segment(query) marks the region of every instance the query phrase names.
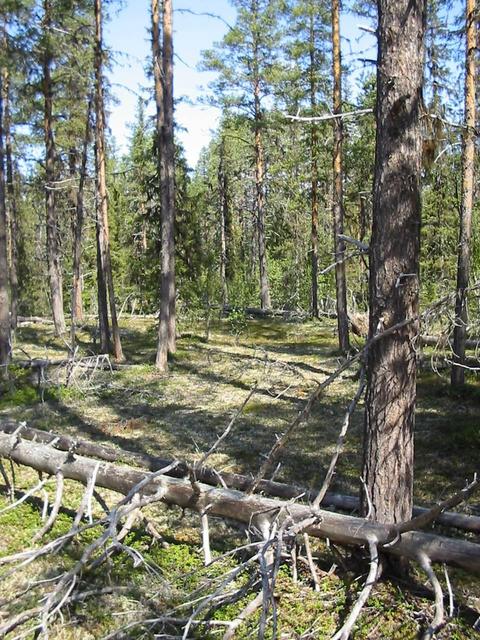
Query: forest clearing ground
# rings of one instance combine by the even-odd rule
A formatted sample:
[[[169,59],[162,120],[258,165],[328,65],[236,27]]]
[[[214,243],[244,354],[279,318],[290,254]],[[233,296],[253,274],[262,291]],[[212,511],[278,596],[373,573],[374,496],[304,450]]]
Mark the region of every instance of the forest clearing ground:
[[[255,384],[257,388],[227,440],[208,462],[219,470],[254,474],[278,434],[282,433],[299,412],[310,392],[336,368],[340,360],[335,348],[334,324],[328,321],[295,323],[272,320],[247,320],[240,328],[225,320],[213,322],[207,341],[202,323],[181,327],[178,348],[167,376],[159,374],[154,367],[157,325],[153,319],[126,318],[121,322],[123,346],[129,366],[113,372],[97,372],[87,385],[46,386],[43,403],[30,373],[13,367],[12,388],[0,400],[0,416],[26,422],[29,426],[98,441],[167,458],[194,461],[212,445]],[[477,468],[480,443],[480,388],[474,380],[461,396],[451,396],[446,381],[426,372],[420,376],[416,444],[416,504],[428,504],[461,487]],[[318,489],[333,452],[346,407],[357,387],[354,368],[336,380],[314,408],[308,422],[297,430],[284,453],[276,479]],[[343,583],[334,576],[326,578],[322,588],[337,595],[318,606],[308,585],[309,578],[288,588],[286,574],[281,577],[285,628],[295,637],[301,637],[298,625],[308,628],[319,617],[325,638],[334,630],[346,600],[353,600],[358,583]],[[415,637],[419,609],[431,606],[411,595],[402,594],[397,586],[382,585],[362,619],[359,638]],[[171,605],[187,588],[181,575],[187,565],[200,572],[198,516],[157,509],[154,515],[161,520],[165,536],[178,544],[151,552],[155,563],[179,574],[176,596],[168,594],[164,597]],[[344,453],[340,458],[332,490],[344,493],[357,494],[361,467],[362,404],[354,413]],[[2,518],[3,533],[0,537],[0,555],[23,548],[40,524],[39,506],[30,503]],[[34,357],[67,358],[66,343],[53,337],[52,325],[33,325],[18,328],[15,347]],[[447,638],[474,638],[472,615],[480,611],[480,586],[478,581],[455,570],[455,594],[468,610],[466,616],[449,625]],[[126,612],[131,598],[135,601],[136,612],[149,610],[148,579],[141,572],[133,582],[137,591],[124,599]],[[237,533],[219,522],[212,534],[213,547],[223,551],[241,542]],[[95,632],[83,628],[83,636],[65,628],[58,637],[98,637],[99,629],[112,628],[112,616],[100,624],[97,613],[93,615]],[[90,355],[93,326],[79,333],[80,355]],[[319,543],[324,569],[339,561],[336,553]],[[299,623],[295,599],[311,602],[311,614]],[[81,496],[80,488],[69,482],[67,505],[74,509]],[[117,561],[112,569],[114,582],[121,582],[128,573]],[[28,469],[17,472],[17,486],[33,484]],[[474,497],[465,510],[480,513],[479,497]],[[394,613],[395,608],[408,610],[407,623]],[[138,530],[137,541],[149,554],[144,536]],[[61,380],[65,370],[49,372]],[[383,635],[387,618],[391,635]],[[123,608],[121,597],[114,606]],[[48,562],[43,561],[43,569],[48,572]],[[8,503],[2,495],[0,505]]]

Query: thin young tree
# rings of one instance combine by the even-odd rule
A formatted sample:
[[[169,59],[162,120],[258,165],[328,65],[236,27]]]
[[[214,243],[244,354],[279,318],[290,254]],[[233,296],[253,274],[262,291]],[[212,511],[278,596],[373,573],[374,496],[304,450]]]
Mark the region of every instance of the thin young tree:
[[[50,0],[44,0],[43,6],[42,39],[43,43],[42,52],[42,88],[44,104],[45,173],[45,193],[47,256],[51,303],[56,336],[61,335],[66,331],[65,319],[63,305],[63,280],[61,264],[59,237],[59,224],[55,191],[56,169],[56,149],[54,133],[53,108],[53,92],[52,69],[53,64],[52,29],[52,5]]]
[[[176,351],[175,270],[175,172],[173,80],[173,0],[163,0],[162,27],[163,42],[160,48],[160,13],[158,0],[152,0],[152,47],[157,115],[157,149],[161,195],[161,235],[162,241],[161,256],[160,308],[156,365],[159,370],[166,371],[168,364],[168,356]]]
[[[7,366],[9,361],[11,348],[10,339],[10,315],[9,292],[7,237],[7,224],[5,190],[4,146],[3,125],[3,93],[2,78],[0,74],[0,377],[6,378],[8,374]]]
[[[416,391],[416,358],[415,339],[418,334],[420,220],[421,216],[421,176],[422,142],[420,115],[423,79],[423,42],[426,0],[395,0],[378,0],[377,119],[373,220],[370,259],[370,337],[399,325],[397,329],[375,342],[368,351],[363,474],[365,485],[363,495],[363,512],[379,522],[388,523],[403,521],[411,517],[413,482],[413,437]]]
[[[108,325],[107,294],[109,303],[111,324],[113,342],[112,351],[114,357],[118,362],[124,359],[121,343],[116,308],[110,249],[108,213],[108,198],[106,180],[105,116],[104,105],[103,70],[102,0],[94,0],[95,24],[95,54],[94,58],[95,74],[95,146],[96,168],[97,210],[97,263],[100,341],[101,351],[108,352],[110,345]]]
[[[476,118],[476,74],[475,63],[477,31],[476,0],[466,0],[466,59],[465,82],[465,126],[463,138],[462,171],[462,195],[460,217],[455,314],[455,323],[453,341],[453,364],[451,372],[451,384],[455,386],[465,384],[465,346],[467,334],[468,316],[467,294],[470,272],[472,217],[474,193]]]
[[[344,259],[345,245],[340,237],[344,230],[343,179],[343,161],[342,157],[343,137],[343,124],[341,116],[333,119],[334,136],[333,155],[333,223],[334,245],[337,319],[339,347],[340,351],[346,354],[349,350],[349,339],[347,305],[346,276]],[[332,42],[333,64],[333,115],[342,115],[342,80],[341,57],[340,22],[340,0],[332,0]]]
[[[267,266],[265,222],[265,156],[263,140],[264,114],[261,102],[261,79],[259,59],[261,47],[260,38],[260,32],[257,25],[259,20],[259,5],[258,0],[251,0],[251,15],[253,19],[252,40],[252,67],[253,101],[254,110],[253,121],[254,137],[256,204],[255,208],[257,235],[260,288],[260,302],[262,310],[271,308],[271,300]]]

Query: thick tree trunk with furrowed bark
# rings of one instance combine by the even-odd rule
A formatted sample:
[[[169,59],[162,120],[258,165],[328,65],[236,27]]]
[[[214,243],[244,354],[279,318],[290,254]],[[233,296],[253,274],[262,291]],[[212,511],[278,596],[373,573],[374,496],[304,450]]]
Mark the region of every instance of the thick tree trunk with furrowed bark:
[[[370,337],[410,318],[414,320],[371,346],[367,358],[367,382],[363,473],[368,497],[363,494],[363,512],[376,521],[383,523],[401,522],[411,517],[412,510],[413,472],[413,436],[416,390],[416,354],[414,341],[418,335],[419,249],[421,206],[420,195],[421,161],[421,137],[420,112],[423,78],[423,44],[425,1],[379,0],[379,46],[377,76],[377,128],[372,239],[370,245]]]
[[[466,290],[468,286],[470,272],[471,234],[474,191],[476,120],[476,80],[475,63],[477,32],[476,0],[467,0],[466,7],[466,64],[465,87],[465,125],[462,162],[462,199],[460,215],[460,227],[459,236],[454,336],[453,341],[453,365],[451,373],[451,385],[463,385],[465,380],[465,355],[468,319],[467,298]]]

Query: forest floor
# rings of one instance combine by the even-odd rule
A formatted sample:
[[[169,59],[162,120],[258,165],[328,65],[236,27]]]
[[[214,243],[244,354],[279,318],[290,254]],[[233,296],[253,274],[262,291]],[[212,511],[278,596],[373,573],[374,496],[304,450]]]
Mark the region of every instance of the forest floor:
[[[179,347],[166,376],[154,369],[156,330],[154,319],[125,318],[120,325],[127,366],[114,371],[78,370],[65,387],[66,368],[53,367],[48,371],[51,381],[38,387],[30,371],[13,367],[10,387],[0,398],[0,417],[27,422],[29,426],[116,445],[125,449],[193,462],[213,444],[255,384],[256,389],[228,438],[208,462],[218,470],[254,473],[275,440],[293,420],[314,388],[336,369],[341,360],[335,349],[334,324],[328,321],[303,323],[233,319],[213,322],[207,334],[203,323],[180,327]],[[211,572],[221,575],[232,558],[203,571],[198,516],[159,508],[154,512],[168,546],[152,545],[142,529],[132,532],[130,543],[139,547],[157,571],[150,576],[143,565],[134,570],[129,557],[116,557],[108,575],[91,576],[92,583],[122,584],[128,591],[72,606],[69,620],[55,631],[55,638],[98,638],[129,621],[159,614],[181,604]],[[474,379],[461,393],[452,394],[446,380],[428,371],[420,373],[416,431],[415,504],[428,505],[460,488],[478,470],[480,443],[480,387]],[[299,582],[293,584],[289,564],[282,568],[277,585],[281,638],[329,638],[354,601],[368,565],[353,559],[353,553],[317,543],[314,549],[322,574],[319,593],[313,592],[309,570],[301,571]],[[339,376],[315,406],[308,421],[297,430],[282,457],[276,479],[318,489],[333,452],[347,406],[358,386],[356,369]],[[360,619],[354,638],[415,638],[434,610],[424,575],[415,568],[410,582],[384,581],[376,588]],[[480,637],[472,628],[480,614],[480,585],[478,579],[455,570],[450,571],[457,613],[437,637],[457,640]],[[23,549],[41,525],[41,511],[35,501],[27,501],[21,507],[0,516],[0,556]],[[332,489],[340,493],[357,494],[361,469],[362,403],[353,415],[345,449],[339,461]],[[33,324],[21,327],[16,334],[15,357],[67,358],[66,342],[54,338],[51,325]],[[218,555],[242,543],[238,532],[219,522],[213,531],[212,544]],[[78,553],[78,548],[41,562],[17,579],[22,583],[52,570],[51,562],[68,565]],[[93,353],[94,326],[85,325],[79,334],[80,356]],[[0,619],[10,607],[6,593],[12,591],[11,578],[0,587]],[[224,607],[215,614],[218,619],[230,619],[243,607],[241,603]],[[125,637],[155,638],[155,631],[140,627],[131,629]],[[33,484],[31,471],[17,470],[17,486]],[[70,515],[64,511],[50,537],[69,527]],[[72,483],[67,498],[74,509],[82,492]],[[480,503],[475,495],[465,510],[480,514]],[[198,632],[197,637],[220,637],[218,629]],[[237,638],[252,637],[252,626],[244,625]],[[9,503],[4,493],[0,494],[0,508]]]

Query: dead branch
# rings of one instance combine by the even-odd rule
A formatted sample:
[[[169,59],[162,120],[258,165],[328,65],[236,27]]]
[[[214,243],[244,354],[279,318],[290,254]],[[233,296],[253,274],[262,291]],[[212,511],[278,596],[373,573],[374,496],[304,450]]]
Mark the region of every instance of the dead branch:
[[[357,391],[349,406],[344,419],[337,443],[336,448],[331,460],[325,479],[321,488],[313,503],[315,509],[319,507],[329,488],[332,480],[339,457],[343,450],[345,438],[347,433],[351,418],[362,395],[365,387],[365,372],[363,367],[360,375],[360,379]]]
[[[54,524],[59,512],[62,502],[64,487],[64,478],[62,472],[59,470],[56,474],[56,479],[57,485],[55,497],[54,502],[50,515],[47,520],[43,527],[37,532],[33,538],[33,542],[35,542],[43,537],[43,536],[50,531]]]
[[[376,583],[379,570],[379,558],[377,541],[373,538],[368,541],[370,556],[370,569],[364,586],[354,606],[342,628],[333,636],[332,640],[348,640],[355,624],[364,606],[367,601],[373,587]]]
[[[431,565],[430,559],[426,556],[420,553],[418,562],[427,575],[434,590],[435,598],[435,613],[434,618],[422,637],[422,640],[430,640],[441,628],[444,624],[444,616],[443,593],[440,583]]]
[[[293,504],[256,495],[247,496],[239,491],[216,488],[197,482],[198,493],[194,491],[189,481],[149,473],[118,465],[103,463],[98,468],[97,485],[131,497],[132,491],[152,499],[203,513],[208,509],[209,515],[235,520],[250,525],[259,521],[278,522],[280,526],[285,518],[290,518],[296,524],[315,519],[306,530],[308,534],[322,538],[328,538],[340,544],[362,546],[374,538],[385,552],[415,560],[422,551],[433,562],[440,562],[461,567],[472,573],[480,573],[480,555],[478,545],[470,542],[446,538],[436,535],[410,531],[399,534],[394,526],[383,525],[356,517],[320,510],[313,513],[308,505]],[[10,458],[14,461],[51,475],[60,470],[66,479],[76,480],[86,485],[99,461],[58,451],[52,447],[0,434],[0,457]]]
[[[20,426],[17,422],[6,421],[0,423],[0,433],[12,434],[16,433],[21,435],[23,439],[32,440],[41,444],[51,444],[58,450],[95,458],[103,461],[125,463],[151,471],[155,471],[172,464],[172,460],[119,449],[88,441],[51,433],[28,427],[23,422]],[[220,472],[207,467],[196,469],[196,477],[199,481],[209,485],[246,491],[252,482],[251,477],[239,474]],[[304,487],[271,481],[262,480],[257,487],[259,493],[288,500],[302,496],[305,501],[314,502],[318,494]],[[444,526],[456,528],[480,534],[480,517],[459,513],[442,511],[435,520]],[[358,512],[360,500],[356,497],[327,492],[322,501],[323,506],[336,508],[349,512]],[[189,478],[190,465],[180,462],[167,473],[176,478]],[[417,516],[430,512],[429,508],[415,506],[412,515]],[[106,513],[108,508],[99,494],[94,491],[93,495],[101,505]]]
[[[290,115],[286,114],[285,117],[290,120],[302,122],[317,122],[333,120],[337,119],[354,118],[364,115],[368,115],[373,113],[373,109],[370,108],[366,109],[360,109],[353,111],[336,114],[324,114],[319,116],[309,117],[305,117],[297,115]]]

